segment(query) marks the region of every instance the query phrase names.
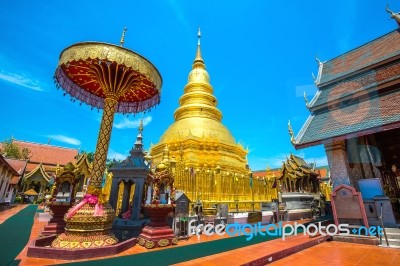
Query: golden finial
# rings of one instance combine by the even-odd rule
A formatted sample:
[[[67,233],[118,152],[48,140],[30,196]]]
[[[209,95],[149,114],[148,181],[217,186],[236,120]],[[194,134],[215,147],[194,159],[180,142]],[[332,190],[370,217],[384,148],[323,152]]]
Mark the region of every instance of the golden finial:
[[[125,36],[125,34],[127,30],[126,26],[123,30],[122,35],[120,41],[120,46],[123,47]]]
[[[309,105],[308,99],[307,98],[305,90],[303,94],[303,95],[306,105],[307,108]]]
[[[140,133],[144,132],[143,131],[143,117],[140,121],[139,130]]]
[[[198,32],[198,46],[200,46],[201,32],[200,26],[199,25]]]
[[[203,58],[202,60],[201,51],[201,47],[200,43],[201,33],[200,26],[198,29],[198,43],[197,47],[196,56],[193,64],[193,68],[197,68],[199,67],[204,69],[205,68]]]
[[[288,129],[290,137],[290,140],[293,145],[295,144],[295,139],[292,127],[289,119],[288,124]]]
[[[400,27],[400,12],[396,13],[389,9],[389,5],[387,2],[386,10],[391,16],[391,18],[396,20],[397,23]]]

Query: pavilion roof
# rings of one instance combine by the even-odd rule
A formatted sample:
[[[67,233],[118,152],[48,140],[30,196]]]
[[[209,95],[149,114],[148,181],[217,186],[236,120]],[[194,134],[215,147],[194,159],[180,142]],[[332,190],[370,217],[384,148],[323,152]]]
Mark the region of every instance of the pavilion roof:
[[[291,154],[283,164],[280,178],[282,178],[286,176],[287,175],[292,178],[300,178],[306,176],[318,176],[319,174],[308,164],[307,164],[303,158]]]
[[[34,169],[24,176],[24,180],[28,179],[37,173],[41,173],[39,174],[47,181],[49,181],[51,179],[51,175],[48,174],[45,169],[43,165],[44,164],[41,164],[37,165],[35,169]]]
[[[25,190],[24,194],[30,196],[37,196],[38,194],[34,189],[30,189],[26,191]]]

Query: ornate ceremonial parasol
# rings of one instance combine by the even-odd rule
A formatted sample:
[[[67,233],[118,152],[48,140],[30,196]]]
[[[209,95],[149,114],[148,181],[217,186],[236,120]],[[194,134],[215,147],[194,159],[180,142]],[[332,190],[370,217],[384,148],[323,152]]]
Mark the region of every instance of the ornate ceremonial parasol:
[[[121,36],[120,46],[105,43],[93,42],[86,42],[74,44],[62,51],[55,74],[55,80],[56,86],[61,88],[75,99],[88,104],[95,108],[103,108],[103,112],[93,165],[93,171],[85,198],[77,205],[71,209],[66,216],[66,235],[62,234],[51,245],[58,248],[87,248],[95,246],[110,245],[116,243],[116,238],[112,239],[109,232],[115,213],[111,206],[103,200],[102,189],[102,179],[106,164],[107,155],[114,117],[114,113],[136,113],[144,111],[159,103],[162,80],[160,74],[153,64],[140,55],[123,47],[126,27]],[[91,240],[91,245],[87,240],[88,236]],[[102,230],[104,235],[99,234]]]

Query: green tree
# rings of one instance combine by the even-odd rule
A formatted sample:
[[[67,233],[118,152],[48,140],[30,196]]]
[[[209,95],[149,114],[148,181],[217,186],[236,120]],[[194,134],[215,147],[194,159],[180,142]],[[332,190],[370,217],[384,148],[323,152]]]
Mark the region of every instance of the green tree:
[[[30,158],[30,154],[31,152],[26,148],[22,148],[22,149],[17,145],[13,143],[12,139],[7,139],[1,142],[2,144],[0,148],[0,153],[5,157],[10,158],[21,159],[25,159],[25,160]]]
[[[89,152],[83,151],[81,150],[78,155],[77,155],[75,159],[77,159],[83,154],[85,154],[86,155],[89,162],[92,163],[94,160],[94,152]]]

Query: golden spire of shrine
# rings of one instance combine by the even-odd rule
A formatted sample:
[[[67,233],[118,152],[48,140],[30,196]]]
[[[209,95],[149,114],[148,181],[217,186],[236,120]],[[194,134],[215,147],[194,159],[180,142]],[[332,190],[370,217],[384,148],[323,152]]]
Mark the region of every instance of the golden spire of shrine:
[[[200,68],[205,69],[205,67],[203,59],[201,55],[201,41],[200,43],[201,35],[201,31],[199,26],[198,31],[198,42],[197,46],[196,55],[193,65],[192,69],[196,68]]]
[[[141,118],[139,128],[138,127],[139,133],[141,133],[143,132],[143,118]]]
[[[127,30],[126,26],[123,30],[122,35],[120,41],[120,46],[123,47],[125,36],[125,34]]]

